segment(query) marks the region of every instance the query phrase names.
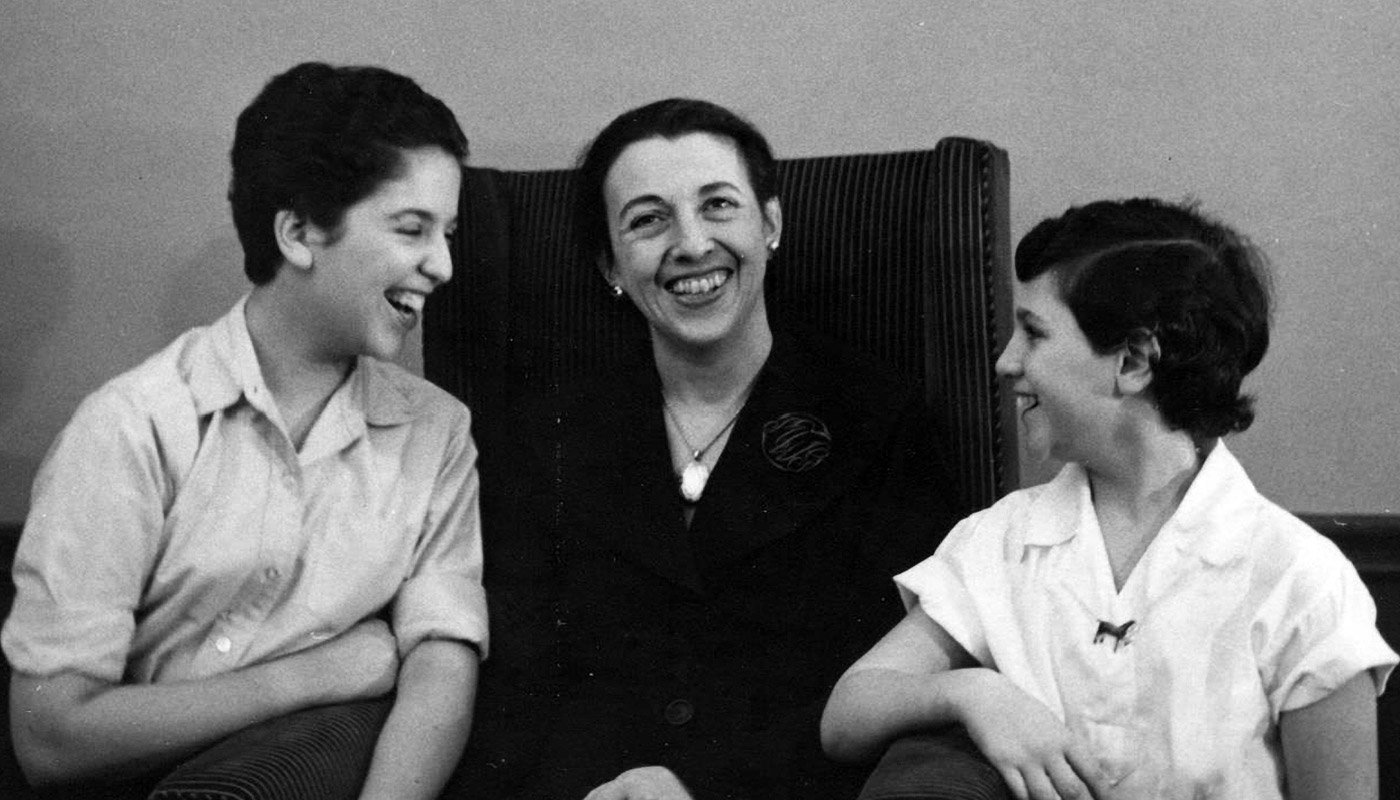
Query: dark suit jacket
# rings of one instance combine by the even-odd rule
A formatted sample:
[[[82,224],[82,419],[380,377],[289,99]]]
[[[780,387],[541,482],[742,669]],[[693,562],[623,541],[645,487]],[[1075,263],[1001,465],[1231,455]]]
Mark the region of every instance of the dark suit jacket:
[[[834,765],[820,751],[817,721],[837,677],[903,615],[891,575],[932,553],[952,521],[941,494],[949,490],[920,404],[867,361],[804,337],[779,336],[687,528],[666,442],[658,376],[650,361],[601,378],[582,396],[525,411],[510,443],[482,443],[483,506],[492,653],[485,665],[472,740],[451,794],[576,800],[629,767],[658,763],[674,770],[698,798],[851,798],[869,769]]]

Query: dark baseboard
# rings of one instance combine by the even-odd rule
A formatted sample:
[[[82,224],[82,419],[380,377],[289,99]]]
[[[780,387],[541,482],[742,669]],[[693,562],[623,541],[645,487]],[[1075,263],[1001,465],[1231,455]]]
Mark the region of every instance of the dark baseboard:
[[[1335,542],[1352,561],[1363,575],[1400,575],[1400,515],[1364,514],[1299,514],[1300,518],[1312,527]]]

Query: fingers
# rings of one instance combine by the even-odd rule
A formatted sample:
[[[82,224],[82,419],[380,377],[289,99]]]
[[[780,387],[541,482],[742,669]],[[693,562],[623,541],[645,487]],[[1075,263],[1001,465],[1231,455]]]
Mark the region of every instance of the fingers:
[[[1022,778],[1018,769],[1007,767],[998,767],[998,770],[1015,800],[1029,800],[1027,789],[1025,782]]]
[[[1060,800],[1091,800],[1094,796],[1084,777],[1080,775],[1068,760],[1062,760],[1057,763],[1052,763],[1047,771],[1049,779]]]
[[[1043,768],[1039,765],[1029,765],[1021,769],[1005,768],[1000,771],[1012,795],[1019,800],[1093,800],[1097,795],[1093,794],[1089,785],[1077,774],[1068,761],[1062,760]]]
[[[1105,796],[1109,788],[1099,763],[1092,755],[1082,741],[1074,740],[1066,750],[1067,763],[1086,787],[1085,797],[1099,798]]]

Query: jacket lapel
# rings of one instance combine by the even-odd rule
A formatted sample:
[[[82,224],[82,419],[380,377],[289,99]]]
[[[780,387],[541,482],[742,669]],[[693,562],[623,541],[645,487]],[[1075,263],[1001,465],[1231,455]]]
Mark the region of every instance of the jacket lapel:
[[[572,519],[565,520],[565,524],[594,538],[588,545],[606,548],[678,585],[699,593],[703,587],[686,537],[681,503],[671,469],[664,424],[661,418],[659,384],[653,368],[618,383],[639,389],[608,401],[601,392],[594,396],[599,399],[572,406],[574,411],[561,419],[561,447],[558,453],[559,490]],[[560,535],[572,535],[568,528]]]
[[[774,348],[714,470],[693,520],[689,537],[697,559],[707,572],[737,560],[798,530],[845,492],[865,472],[883,428],[874,410],[843,402],[838,386],[817,361],[790,339],[775,337]]]

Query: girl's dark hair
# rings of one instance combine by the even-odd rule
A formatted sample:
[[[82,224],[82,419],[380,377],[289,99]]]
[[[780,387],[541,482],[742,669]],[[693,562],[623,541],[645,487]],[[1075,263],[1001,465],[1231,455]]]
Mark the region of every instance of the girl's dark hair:
[[[238,235],[245,254],[245,272],[256,285],[271,281],[282,261],[272,227],[277,212],[291,209],[325,230],[337,232],[347,208],[374,192],[380,184],[400,174],[403,150],[437,146],[461,163],[467,157],[468,143],[452,112],[439,99],[423,91],[412,79],[378,67],[337,67],[309,61],[273,78],[238,118],[231,155],[232,175],[228,194]]]
[[[725,138],[733,142],[744,165],[751,185],[761,204],[777,195],[775,159],[766,140],[752,124],[733,112],[713,103],[697,99],[670,98],[629,110],[618,116],[587,145],[578,161],[574,205],[575,232],[581,252],[590,265],[597,257],[611,255],[603,191],[606,175],[621,153],[632,143],[656,137],[674,139],[693,133],[705,133]]]
[[[1154,199],[1143,198],[1119,201],[1103,201],[1069,209],[1062,216],[1042,221],[1021,240],[1015,254],[1016,277],[1024,283],[1052,271],[1060,294],[1094,349],[1103,354],[1144,336],[1155,336],[1160,353],[1153,363],[1153,377],[1149,391],[1170,428],[1188,431],[1197,441],[1247,429],[1254,419],[1253,398],[1239,394],[1242,381],[1262,360],[1269,343],[1270,292],[1266,261],[1260,251],[1233,229],[1200,213],[1195,204],[1174,204]]]

